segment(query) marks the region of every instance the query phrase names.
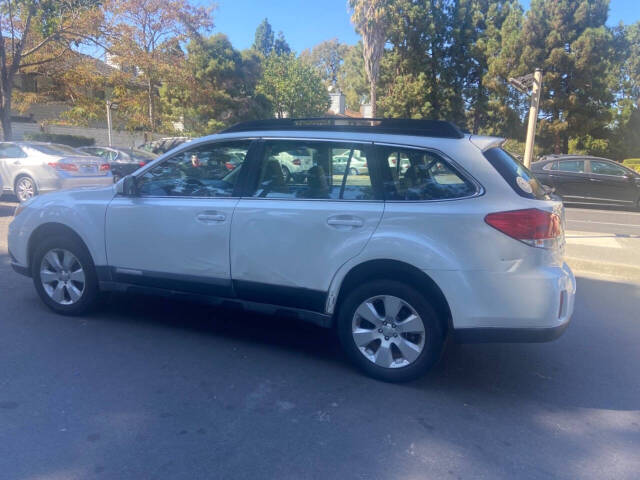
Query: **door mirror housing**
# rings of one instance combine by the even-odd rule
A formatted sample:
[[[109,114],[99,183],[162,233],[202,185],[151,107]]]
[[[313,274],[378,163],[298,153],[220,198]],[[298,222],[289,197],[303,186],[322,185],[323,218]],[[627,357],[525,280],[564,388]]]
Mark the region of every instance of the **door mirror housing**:
[[[116,185],[116,191],[118,195],[122,196],[133,197],[138,195],[137,185],[136,184],[135,177],[132,175],[127,175],[120,181]]]

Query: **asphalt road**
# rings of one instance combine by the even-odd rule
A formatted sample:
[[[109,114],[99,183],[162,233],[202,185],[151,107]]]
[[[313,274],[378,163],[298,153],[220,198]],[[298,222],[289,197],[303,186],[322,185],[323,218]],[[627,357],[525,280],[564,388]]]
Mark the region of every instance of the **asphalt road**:
[[[74,319],[53,315],[38,300],[29,279],[11,273],[6,248],[6,229],[13,207],[0,202],[0,479],[206,479],[210,478],[345,479],[503,478],[632,479],[640,472],[640,285],[579,276],[577,303],[572,325],[561,339],[544,345],[450,345],[437,369],[414,384],[392,385],[371,380],[354,371],[345,361],[330,331],[275,318],[218,310],[143,297],[117,297],[95,314]]]
[[[594,232],[597,233],[611,233],[621,235],[640,235],[640,211],[627,211],[620,209],[612,209],[601,210],[584,208],[566,207],[567,230]]]

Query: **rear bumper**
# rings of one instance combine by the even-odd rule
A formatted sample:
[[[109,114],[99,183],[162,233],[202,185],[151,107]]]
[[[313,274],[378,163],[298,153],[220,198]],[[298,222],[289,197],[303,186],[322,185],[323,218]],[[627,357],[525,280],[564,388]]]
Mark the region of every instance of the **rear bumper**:
[[[575,277],[566,263],[561,266],[546,267],[498,272],[476,271],[431,271],[427,272],[439,286],[448,302],[451,311],[453,336],[454,340],[461,343],[517,342],[544,342],[553,340],[561,336],[568,326],[574,309],[576,286]]]

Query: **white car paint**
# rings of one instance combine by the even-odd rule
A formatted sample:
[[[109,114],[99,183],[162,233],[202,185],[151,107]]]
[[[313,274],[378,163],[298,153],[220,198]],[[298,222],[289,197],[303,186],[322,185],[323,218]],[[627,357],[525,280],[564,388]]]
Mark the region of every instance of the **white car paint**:
[[[434,150],[475,180],[480,186],[479,194],[469,198],[434,201],[344,201],[285,199],[191,199],[176,205],[172,199],[146,199],[117,197],[115,188],[76,192],[60,192],[31,200],[9,226],[9,249],[17,267],[29,268],[28,239],[39,226],[49,222],[64,224],[76,232],[86,244],[97,266],[237,280],[328,292],[324,313],[332,315],[343,279],[351,269],[370,260],[396,260],[418,268],[430,276],[444,294],[452,314],[453,328],[553,328],[565,325],[572,315],[576,280],[562,258],[562,249],[550,250],[534,248],[507,236],[484,223],[486,213],[533,208],[559,212],[561,202],[532,200],[518,196],[482,155],[483,150],[502,141],[498,139],[466,137],[457,139],[380,134],[332,132],[253,131],[250,138],[325,139],[400,145]],[[177,152],[212,141],[249,138],[244,132],[210,136],[190,142],[148,164],[136,174],[141,174]],[[199,212],[220,213],[225,219],[206,225],[197,220]],[[331,218],[347,220],[346,225],[328,225]]]

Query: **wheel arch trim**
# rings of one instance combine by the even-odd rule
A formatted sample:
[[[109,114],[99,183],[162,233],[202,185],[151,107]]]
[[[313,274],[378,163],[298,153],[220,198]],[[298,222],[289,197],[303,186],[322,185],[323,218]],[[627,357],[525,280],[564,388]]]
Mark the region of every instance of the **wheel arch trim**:
[[[334,315],[347,292],[361,281],[366,281],[376,279],[396,279],[406,283],[407,280],[430,300],[434,302],[434,306],[438,314],[445,322],[444,326],[448,331],[452,331],[453,327],[451,310],[447,299],[442,290],[432,278],[424,271],[406,262],[395,259],[369,259],[356,264],[348,262],[341,267],[332,280],[327,296],[325,310],[327,314]]]

